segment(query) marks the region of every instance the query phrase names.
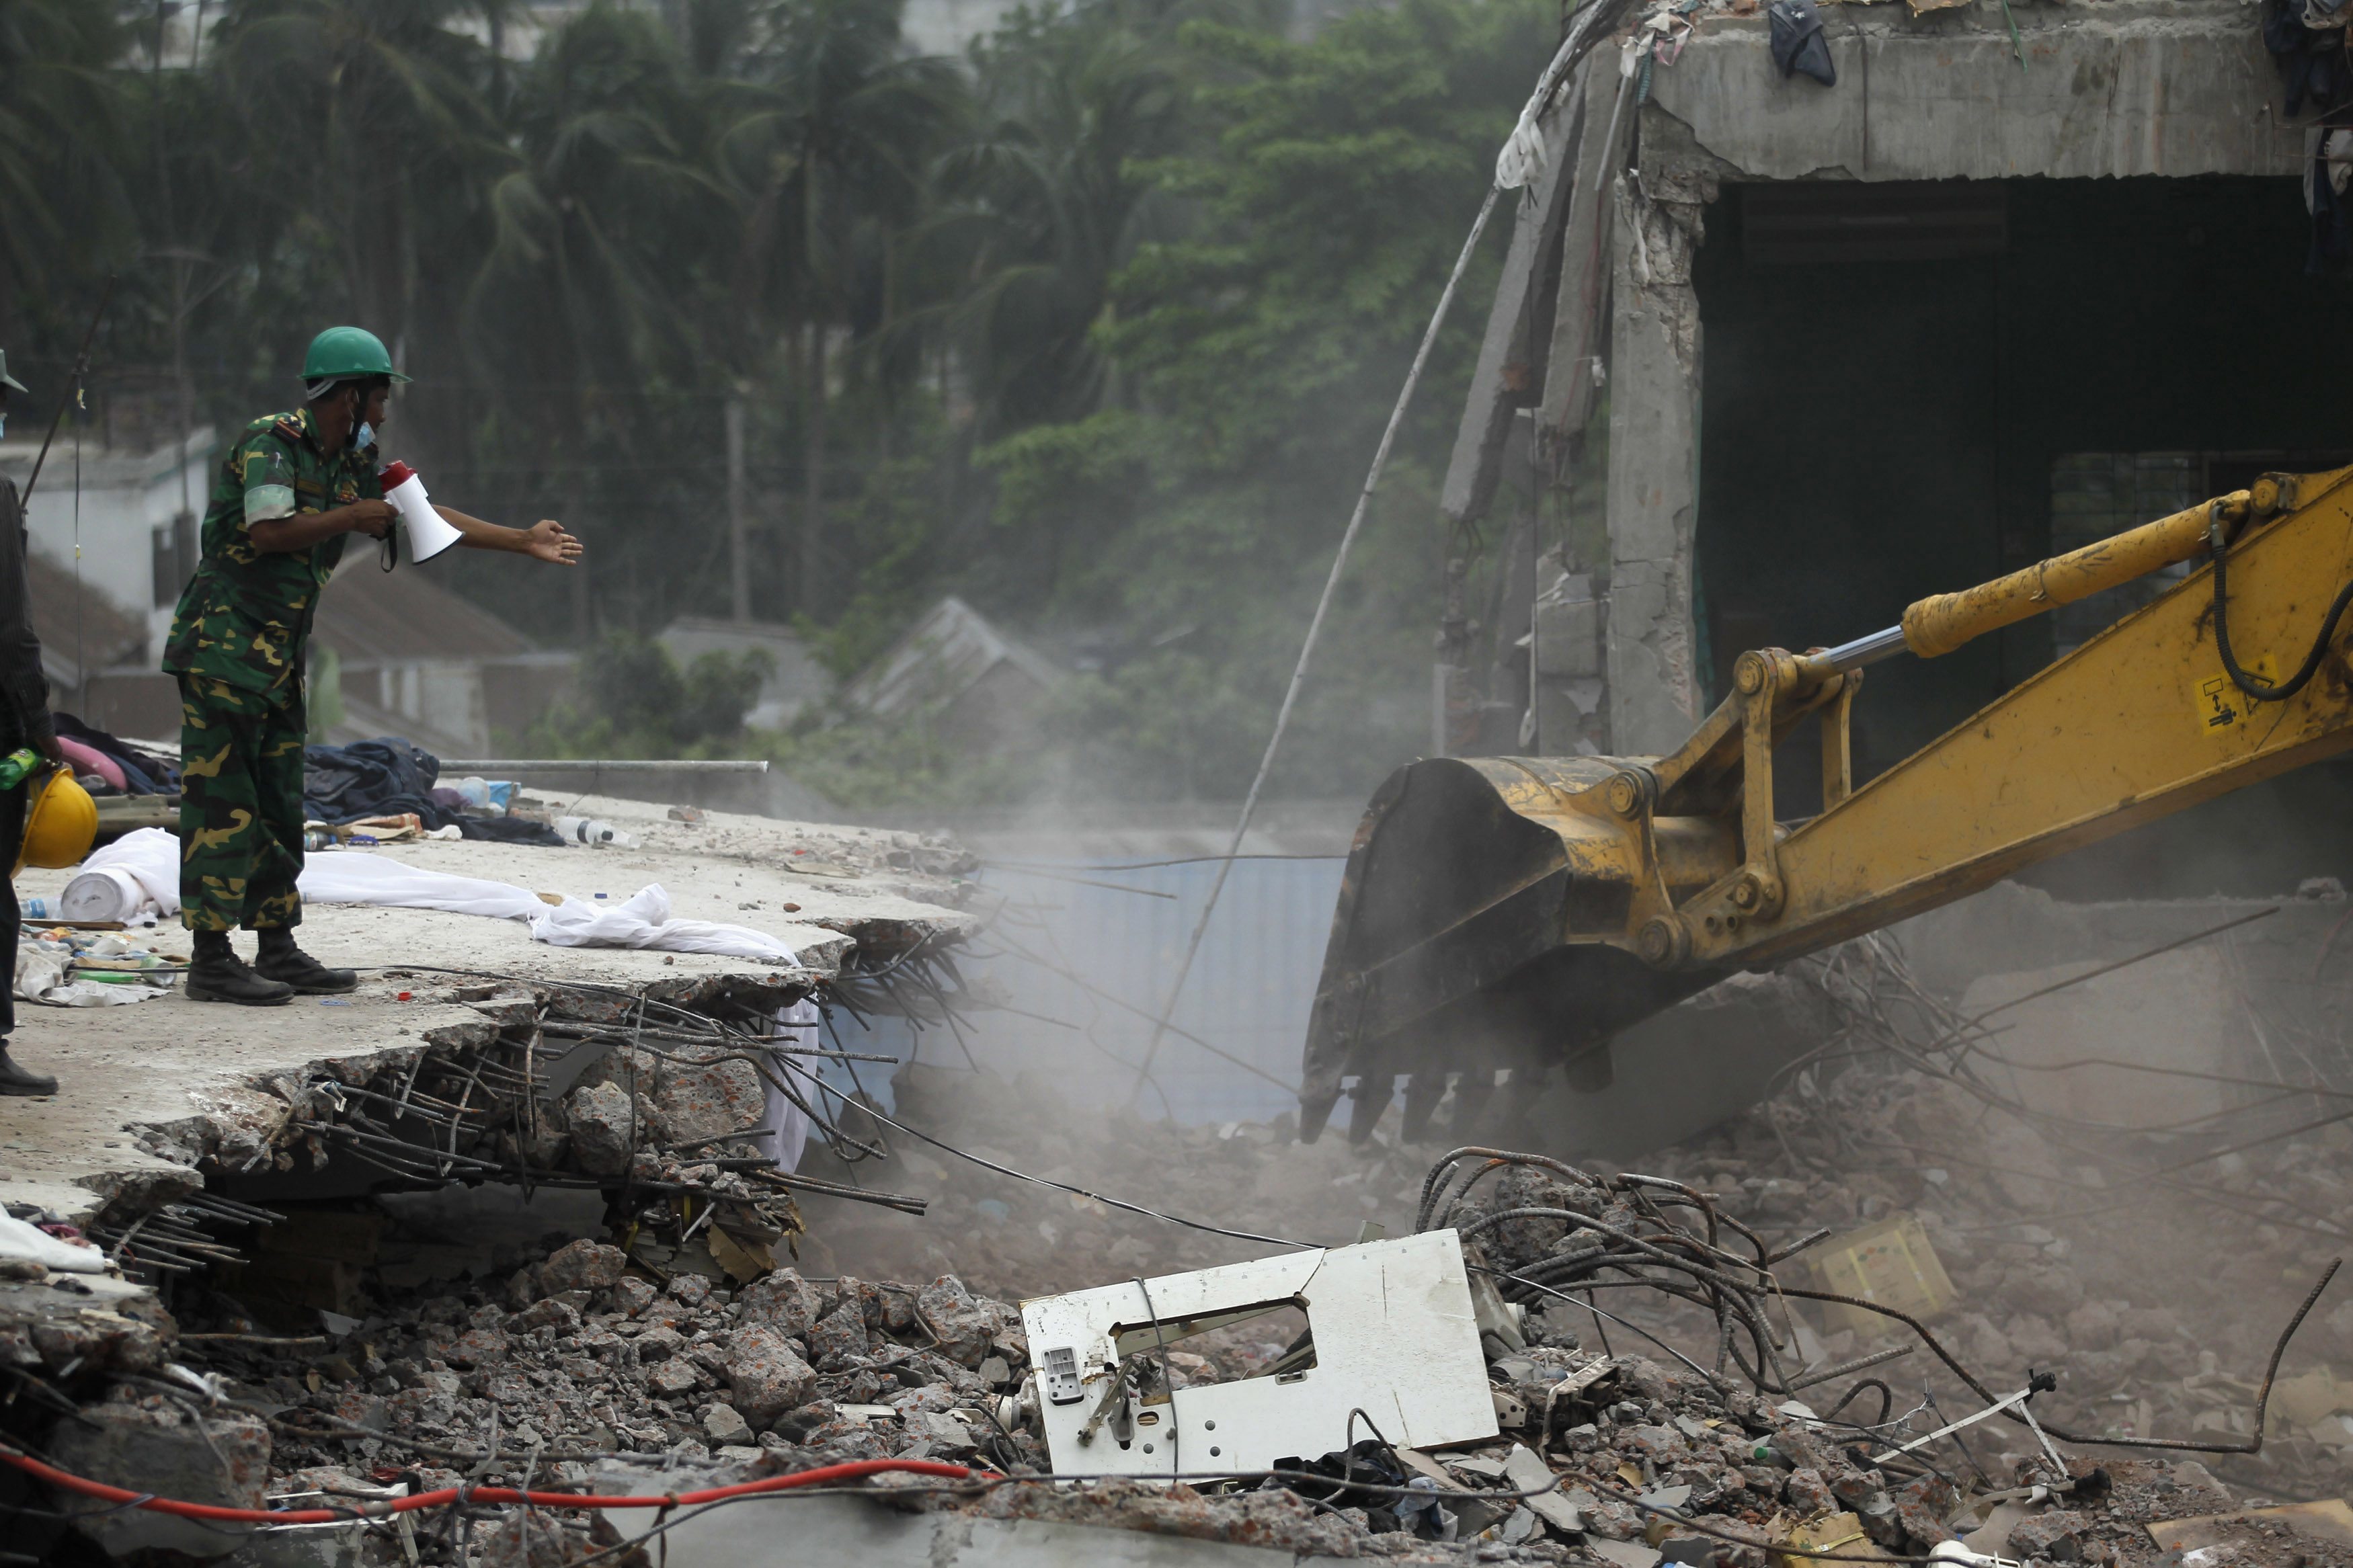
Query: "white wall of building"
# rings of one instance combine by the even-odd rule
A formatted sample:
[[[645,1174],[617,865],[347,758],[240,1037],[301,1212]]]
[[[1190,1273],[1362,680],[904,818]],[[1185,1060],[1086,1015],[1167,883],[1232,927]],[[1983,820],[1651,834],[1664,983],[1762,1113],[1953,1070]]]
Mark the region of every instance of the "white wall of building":
[[[32,549],[69,572],[77,567],[82,583],[132,618],[147,622],[150,631],[147,659],[159,658],[185,568],[194,568],[193,520],[185,560],[174,545],[175,521],[185,512],[200,521],[208,490],[215,435],[210,426],[193,430],[185,441],[138,453],[82,443],[79,455],[70,431],[58,433],[26,511]],[[0,441],[0,470],[24,488],[40,449],[38,436]],[[167,602],[157,605],[160,574]]]

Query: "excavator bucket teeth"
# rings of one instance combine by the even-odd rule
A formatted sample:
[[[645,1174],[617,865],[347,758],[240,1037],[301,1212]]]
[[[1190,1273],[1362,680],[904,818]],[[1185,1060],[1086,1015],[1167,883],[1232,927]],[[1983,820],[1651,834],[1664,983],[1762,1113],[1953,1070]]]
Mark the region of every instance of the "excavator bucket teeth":
[[[1428,1133],[1450,1073],[1460,1110],[1492,1092],[1498,1072],[1510,1071],[1507,1103],[1525,1114],[1528,1099],[1555,1066],[1603,1051],[1616,1030],[1701,987],[1712,976],[1659,973],[1620,948],[1588,941],[1571,943],[1571,931],[1620,925],[1630,891],[1624,879],[1594,873],[1596,857],[1577,852],[1582,819],[1565,811],[1568,795],[1607,779],[1623,764],[1607,758],[1430,759],[1397,771],[1372,798],[1352,845],[1309,1027],[1302,1087],[1302,1136],[1318,1137],[1344,1092],[1351,1097],[1350,1137],[1366,1138],[1406,1077],[1404,1121],[1417,1137]]]

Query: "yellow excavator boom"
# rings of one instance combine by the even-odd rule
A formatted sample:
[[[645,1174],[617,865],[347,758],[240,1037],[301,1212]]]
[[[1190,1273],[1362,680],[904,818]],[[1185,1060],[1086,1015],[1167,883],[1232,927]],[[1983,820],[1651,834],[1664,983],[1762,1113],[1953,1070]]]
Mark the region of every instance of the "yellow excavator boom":
[[[1897,627],[1810,655],[1765,648],[1739,656],[1733,691],[1674,752],[1664,757],[1430,759],[1399,769],[1372,800],[1354,840],[1310,1024],[1302,1090],[1303,1136],[1318,1135],[1343,1092],[1353,1094],[1352,1137],[1366,1136],[1404,1080],[1407,1137],[1419,1138],[1450,1083],[1461,1101],[1458,1127],[1508,1068],[1516,1089],[1564,1062],[1574,1084],[1606,1084],[1612,1036],[1736,970],[1765,968],[1964,897],[2028,866],[2353,747],[2353,671],[2339,635],[2353,589],[2353,468],[2313,476],[2268,475],[2253,487],[1978,587],[1915,603]],[[1934,658],[2001,626],[2178,563],[2201,561],[2189,576],[1863,785],[1852,784],[1848,721],[1868,664],[1904,653]],[[1809,720],[1819,727],[1825,795],[1820,815],[1791,823],[1773,817],[1775,749]]]

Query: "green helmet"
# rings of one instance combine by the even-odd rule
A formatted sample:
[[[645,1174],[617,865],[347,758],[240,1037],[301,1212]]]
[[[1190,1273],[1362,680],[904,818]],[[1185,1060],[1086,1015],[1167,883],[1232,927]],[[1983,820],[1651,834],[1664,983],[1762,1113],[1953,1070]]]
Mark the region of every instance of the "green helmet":
[[[335,326],[322,331],[311,342],[301,374],[306,383],[330,382],[379,375],[387,376],[396,383],[411,380],[395,370],[383,342],[367,330],[352,326]]]

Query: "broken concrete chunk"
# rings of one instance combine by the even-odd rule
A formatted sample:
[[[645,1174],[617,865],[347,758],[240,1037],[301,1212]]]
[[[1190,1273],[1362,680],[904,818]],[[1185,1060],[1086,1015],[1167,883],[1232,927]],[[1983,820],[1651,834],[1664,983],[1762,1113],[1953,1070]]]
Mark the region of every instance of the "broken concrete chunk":
[[[271,1442],[267,1426],[256,1417],[230,1411],[206,1415],[202,1426],[177,1407],[160,1400],[136,1405],[108,1403],[86,1407],[79,1421],[60,1423],[51,1439],[52,1455],[61,1469],[111,1485],[195,1502],[246,1509],[261,1508],[269,1475]],[[118,1559],[139,1551],[173,1552],[207,1560],[237,1552],[247,1531],[240,1527],[182,1519],[152,1510],[128,1510],[97,1500],[59,1492],[57,1506],[76,1516],[76,1528]]]
[[[537,1302],[516,1314],[507,1325],[510,1331],[529,1331],[543,1328],[554,1328],[560,1334],[568,1335],[579,1330],[582,1321],[578,1310],[565,1301],[551,1298]]]
[[[1892,1492],[1896,1520],[1913,1548],[1925,1552],[1953,1535],[1944,1522],[1960,1509],[1960,1494],[1953,1483],[1940,1476],[1932,1474],[1919,1477]]]
[[[628,1268],[628,1255],[618,1248],[585,1238],[568,1244],[549,1257],[541,1271],[543,1286],[551,1295],[571,1289],[600,1289],[618,1284]]]
[[[816,1387],[816,1373],[797,1351],[790,1340],[772,1327],[755,1325],[737,1331],[727,1342],[731,1363],[727,1380],[735,1407],[752,1427],[764,1427],[808,1401]]]
[[[1530,1491],[1554,1484],[1556,1479],[1548,1466],[1525,1445],[1514,1444],[1504,1461],[1504,1475],[1514,1490]],[[1538,1493],[1523,1500],[1525,1507],[1564,1535],[1579,1532],[1584,1528],[1579,1511],[1556,1490]]]
[[[2044,1559],[2056,1563],[2082,1562],[2085,1517],[2073,1510],[2054,1510],[2024,1520],[2011,1530],[2007,1544],[2010,1554],[2025,1559]]]
[[[858,1302],[846,1301],[810,1328],[807,1338],[810,1357],[818,1366],[829,1369],[839,1367],[847,1358],[865,1355],[869,1347],[867,1326]]]
[[[505,1360],[508,1348],[507,1336],[496,1327],[482,1327],[470,1330],[446,1347],[442,1357],[452,1365],[466,1368],[477,1368]]]
[[[974,1298],[955,1275],[942,1275],[921,1291],[916,1301],[917,1317],[936,1340],[938,1354],[968,1368],[976,1368],[991,1350],[996,1315]]]
[[[586,1531],[565,1527],[562,1516],[525,1510],[512,1513],[490,1533],[479,1562],[481,1568],[567,1568],[575,1563],[610,1563],[621,1537],[610,1521],[592,1516]],[[320,1563],[375,1563],[375,1556],[323,1557],[301,1559]],[[312,1536],[293,1538],[316,1542],[324,1538]],[[395,1555],[384,1561],[403,1562],[407,1560]],[[268,1568],[277,1568],[279,1560],[272,1559]]]
[[[1645,1520],[1643,1515],[1630,1505],[1613,1499],[1601,1498],[1589,1502],[1580,1496],[1574,1500],[1582,1519],[1584,1531],[1598,1551],[1601,1541],[1632,1542],[1642,1535]]]
[[[661,1062],[648,1094],[667,1139],[676,1142],[691,1142],[715,1138],[762,1121],[765,1110],[765,1089],[757,1070],[747,1061],[724,1061],[703,1065]]]
[[[648,1373],[646,1385],[649,1393],[658,1397],[675,1398],[692,1393],[702,1384],[702,1375],[692,1363],[682,1359],[673,1359],[658,1363]]]
[[[1835,1500],[1820,1470],[1809,1466],[1791,1470],[1783,1487],[1783,1495],[1792,1510],[1801,1518],[1810,1518],[1832,1509]]]
[[[788,1338],[796,1338],[807,1332],[818,1318],[822,1303],[818,1290],[793,1268],[781,1268],[744,1287],[736,1300],[744,1323],[764,1325]]]
[[[575,1088],[563,1103],[571,1132],[574,1158],[583,1170],[592,1174],[617,1175],[628,1170],[635,1148],[634,1138],[640,1132],[628,1093],[617,1084],[605,1082]]]
[[[702,1415],[702,1426],[713,1445],[723,1449],[727,1446],[748,1445],[754,1441],[751,1426],[733,1406],[723,1404],[714,1404]]]
[[[956,1416],[942,1413],[917,1412],[906,1417],[905,1427],[910,1435],[930,1443],[935,1454],[960,1458],[976,1451],[977,1444],[969,1426]]]
[[[903,1391],[888,1400],[888,1407],[903,1418],[911,1418],[918,1413],[944,1413],[954,1406],[955,1400],[951,1391],[934,1384]]]
[[[684,1347],[684,1339],[675,1329],[666,1324],[657,1324],[641,1332],[634,1342],[639,1364],[651,1365],[670,1359]]]

